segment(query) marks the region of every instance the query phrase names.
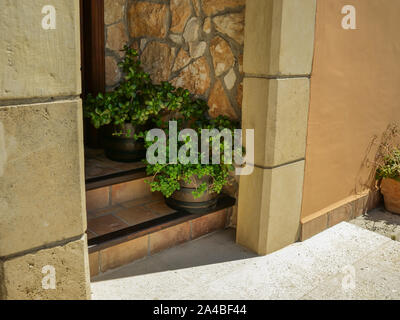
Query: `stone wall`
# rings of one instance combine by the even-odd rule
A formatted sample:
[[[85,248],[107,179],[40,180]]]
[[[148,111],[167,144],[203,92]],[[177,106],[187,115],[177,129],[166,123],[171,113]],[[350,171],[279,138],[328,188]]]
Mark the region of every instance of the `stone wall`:
[[[106,80],[107,90],[112,89],[122,77],[116,65],[121,58],[120,48],[127,42],[139,51],[145,71],[150,73],[154,82],[170,81],[176,86],[187,88],[193,93],[209,102],[211,116],[223,114],[235,119],[240,119],[243,87],[242,83],[243,77],[242,67],[244,34],[244,18],[245,0],[154,0],[150,1],[128,0],[105,0],[106,49]]]
[[[90,287],[86,224],[82,111],[81,102],[79,0],[38,0],[34,1],[18,0],[0,0],[0,29],[2,36],[0,43],[0,300],[5,299],[90,299]]]
[[[254,170],[252,174],[240,177],[236,239],[238,243],[260,254],[268,254],[293,243],[299,239],[304,169],[304,164],[309,102],[309,79],[311,75],[314,44],[314,35],[316,0],[251,0],[246,3],[246,19],[244,61],[244,92],[242,112],[242,129],[254,129]]]

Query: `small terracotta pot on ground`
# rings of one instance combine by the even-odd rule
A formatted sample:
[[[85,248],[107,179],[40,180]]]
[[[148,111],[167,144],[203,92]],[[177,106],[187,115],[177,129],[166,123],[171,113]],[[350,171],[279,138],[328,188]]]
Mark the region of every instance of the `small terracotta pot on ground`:
[[[381,188],[381,193],[382,193],[384,197],[384,201],[385,209],[393,213],[400,214],[400,182],[394,179],[387,178],[383,178],[385,179],[382,179]]]
[[[211,192],[211,193],[207,190],[201,197],[195,198],[192,193],[198,186],[204,182],[206,182],[209,187],[212,182],[212,177],[206,176],[200,179],[200,178],[193,176],[191,182],[187,183],[183,181],[180,182],[180,190],[175,191],[171,197],[166,199],[166,203],[172,208],[176,210],[183,210],[195,213],[208,210],[216,206],[218,198],[218,194]]]

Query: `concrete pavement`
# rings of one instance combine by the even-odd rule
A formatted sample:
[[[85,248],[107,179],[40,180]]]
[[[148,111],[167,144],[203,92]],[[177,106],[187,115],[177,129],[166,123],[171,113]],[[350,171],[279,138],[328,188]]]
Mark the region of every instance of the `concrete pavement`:
[[[99,276],[92,281],[92,299],[193,299],[197,300],[208,299],[400,299],[400,243],[384,236],[364,229],[349,223],[343,222],[303,242],[294,244],[267,256],[259,257],[234,243],[234,230],[224,230],[168,250]]]

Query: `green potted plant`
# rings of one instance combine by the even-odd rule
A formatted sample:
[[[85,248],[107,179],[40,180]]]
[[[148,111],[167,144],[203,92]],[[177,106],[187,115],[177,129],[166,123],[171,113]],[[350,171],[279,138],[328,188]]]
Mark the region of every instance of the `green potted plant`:
[[[166,203],[171,207],[175,209],[183,209],[190,212],[196,212],[216,206],[218,194],[220,194],[224,186],[230,184],[230,173],[235,169],[233,164],[226,162],[224,156],[225,146],[224,141],[218,137],[210,137],[209,144],[210,164],[203,164],[202,160],[206,156],[199,151],[193,152],[199,163],[185,163],[178,155],[176,164],[169,162],[169,146],[171,135],[169,131],[169,121],[176,121],[177,125],[177,131],[184,129],[193,129],[197,134],[197,145],[201,146],[201,129],[216,129],[220,131],[224,129],[230,129],[233,138],[233,129],[238,128],[239,123],[222,116],[212,119],[207,114],[208,106],[202,99],[193,99],[186,89],[177,95],[184,98],[179,107],[175,109],[175,112],[169,112],[167,117],[159,117],[156,123],[158,128],[162,128],[166,134],[165,163],[159,163],[151,164],[146,160],[146,168],[147,174],[152,178],[145,180],[150,186],[152,191],[158,191],[162,193],[166,199]],[[219,164],[212,164],[211,160],[212,152],[218,149],[220,150],[220,159]],[[177,142],[177,151],[192,138],[187,137],[184,141]],[[146,141],[146,147],[148,148],[154,143],[151,141]],[[140,136],[145,137],[148,132],[142,132]],[[218,139],[216,144],[212,144],[214,139]]]
[[[137,51],[126,45],[123,50],[125,53],[124,59],[119,65],[124,75],[123,79],[115,89],[111,92],[101,93],[96,96],[88,95],[84,102],[84,116],[90,119],[95,128],[105,127],[103,133],[103,143],[105,150],[106,156],[113,160],[127,162],[140,160],[144,158],[145,152],[143,141],[136,139],[135,133],[142,130],[148,126],[153,116],[158,113],[163,106],[157,102],[157,87],[152,84],[149,74],[143,71],[140,64]]]
[[[376,179],[381,181],[380,187],[382,193],[384,197],[384,202],[386,210],[395,213],[400,214],[400,150],[397,148],[392,148],[384,158],[382,163],[378,167],[376,173]]]

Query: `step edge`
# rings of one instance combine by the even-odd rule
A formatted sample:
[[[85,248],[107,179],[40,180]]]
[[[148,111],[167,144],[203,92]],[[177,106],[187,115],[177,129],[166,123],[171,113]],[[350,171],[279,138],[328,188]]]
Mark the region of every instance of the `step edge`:
[[[143,166],[143,168],[138,168],[126,171],[115,173],[109,175],[91,178],[85,180],[86,191],[89,191],[113,185],[131,181],[138,180],[149,176],[146,174],[146,170]]]
[[[191,213],[184,211],[175,211],[174,213],[149,221],[122,229],[103,235],[92,238],[88,240],[88,245],[89,253],[93,253],[131,240],[157,232],[200,217],[215,213],[219,211],[231,208],[236,204],[236,199],[227,195],[221,195],[218,200],[217,206],[207,211],[196,213]]]

